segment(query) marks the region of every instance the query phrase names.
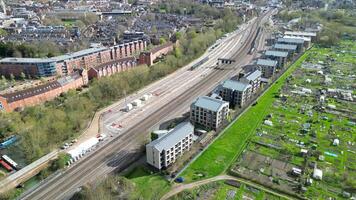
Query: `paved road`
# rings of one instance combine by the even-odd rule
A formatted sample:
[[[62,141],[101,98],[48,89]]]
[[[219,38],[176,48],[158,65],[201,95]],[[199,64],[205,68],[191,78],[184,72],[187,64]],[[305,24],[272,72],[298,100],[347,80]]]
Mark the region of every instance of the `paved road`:
[[[171,99],[155,104],[155,106],[159,106],[138,122],[134,123],[132,118],[132,125],[127,127],[116,137],[94,152],[88,155],[71,167],[60,174],[44,182],[35,189],[23,196],[22,199],[66,199],[70,198],[77,188],[86,183],[94,181],[104,177],[108,174],[114,171],[119,171],[126,167],[130,163],[134,161],[141,153],[140,149],[144,141],[149,130],[161,122],[169,119],[169,116],[176,115],[176,113],[183,112],[188,109],[190,104],[196,97],[207,94],[221,81],[237,73],[239,70],[215,70],[211,69],[211,72],[207,74],[198,82],[195,85],[181,89],[185,91]],[[256,31],[258,24],[261,20],[259,19],[249,25],[246,34],[241,35],[243,43],[236,47],[236,52],[230,52],[230,56],[237,60],[237,66],[240,67],[247,64],[253,59],[253,55],[248,55],[249,48]],[[174,94],[180,91],[174,91]]]

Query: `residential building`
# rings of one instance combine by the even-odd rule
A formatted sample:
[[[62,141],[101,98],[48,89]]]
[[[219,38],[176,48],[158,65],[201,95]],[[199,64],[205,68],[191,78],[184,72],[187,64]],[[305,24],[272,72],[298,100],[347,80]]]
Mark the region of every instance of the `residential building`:
[[[229,113],[229,104],[228,102],[211,97],[205,96],[201,96],[203,97],[198,97],[198,99],[191,105],[190,116],[191,122],[195,125],[199,125],[203,127],[208,130],[212,130],[210,129],[216,130],[223,125],[224,121],[226,120]]]
[[[87,71],[83,70],[80,72],[76,72],[69,75],[47,83],[42,85],[27,89],[10,93],[0,95],[0,111],[10,112],[17,109],[29,106],[37,105],[46,101],[51,100],[63,93],[67,92],[68,90],[73,89],[79,88],[88,83]]]
[[[164,44],[156,47],[151,50],[152,51],[147,52],[143,52],[140,54],[139,63],[142,64],[146,64],[149,66],[153,65],[154,61],[158,58],[162,56],[166,55],[174,49],[174,43],[170,42],[168,42]]]
[[[237,106],[242,107],[247,103],[250,98],[251,94],[251,85],[247,83],[242,82],[235,80],[230,79],[225,81],[219,86],[218,87],[217,91],[220,96],[221,96],[223,100],[229,102],[229,105],[233,108]]]
[[[172,130],[155,140],[146,145],[146,151],[147,163],[148,163],[158,169],[166,168],[176,161],[176,159],[184,153],[184,152],[189,151],[193,143],[194,126],[189,122],[185,122],[179,124]]]
[[[89,79],[98,78],[98,79],[102,77],[109,76],[120,72],[125,71],[134,67],[137,65],[137,62],[135,57],[126,57],[128,58],[123,58],[106,63],[104,63],[95,67],[90,68],[88,72],[88,75]]]
[[[307,37],[311,38],[311,40],[312,42],[316,41],[317,37],[317,33],[313,32],[299,32],[287,31],[283,34],[286,36],[290,36],[303,37]]]
[[[9,77],[12,75],[19,78],[23,72],[27,77],[47,77],[59,75],[59,76],[71,74],[78,69],[84,69],[88,70],[91,68],[99,66],[105,63],[108,63],[122,58],[129,57],[146,49],[146,41],[139,40],[118,45],[111,47],[96,47],[83,50],[76,52],[54,57],[50,58],[5,58],[0,61],[0,74]]]
[[[282,69],[285,65],[287,61],[288,56],[288,52],[282,51],[271,50],[267,50],[264,55],[263,57],[266,59],[270,59],[275,60],[278,62],[277,67],[277,68]]]
[[[256,93],[259,89],[261,84],[261,76],[262,74],[260,70],[255,70],[253,71],[248,73],[244,76],[239,79],[241,82],[246,83],[251,85],[251,92],[252,94]]]
[[[261,71],[262,73],[262,77],[265,78],[269,78],[273,77],[276,71],[277,66],[278,62],[276,60],[264,59],[258,59],[256,65]]]
[[[296,52],[299,53],[303,52],[304,46],[304,39],[298,38],[286,38],[282,37],[284,38],[279,38],[277,39],[277,43],[281,44],[296,45],[297,47]]]
[[[283,38],[288,39],[300,39],[304,40],[304,47],[305,49],[309,49],[311,45],[311,39],[310,37],[294,36],[285,36],[287,35],[283,36]]]
[[[284,44],[280,43],[276,43],[276,45],[275,43],[273,47],[274,49],[275,50],[280,51],[284,51],[288,52],[288,56],[290,57],[294,56],[293,55],[297,50],[297,45]]]

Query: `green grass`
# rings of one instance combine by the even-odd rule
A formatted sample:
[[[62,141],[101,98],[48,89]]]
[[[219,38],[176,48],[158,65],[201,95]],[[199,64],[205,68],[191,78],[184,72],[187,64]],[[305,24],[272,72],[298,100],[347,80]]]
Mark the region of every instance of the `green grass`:
[[[250,108],[230,127],[222,133],[223,135],[219,138],[196,160],[181,174],[186,179],[186,183],[195,180],[202,178],[195,175],[201,173],[205,175],[203,178],[209,178],[220,174],[227,170],[227,169],[236,159],[236,157],[240,155],[245,146],[247,141],[266,115],[266,110],[271,106],[274,101],[274,96],[282,86],[287,78],[308,56],[310,52],[306,52],[303,56],[288,69],[268,90],[258,101],[258,104]]]
[[[127,174],[126,177],[127,178],[132,181],[132,182],[135,186],[135,190],[132,194],[131,198],[134,199],[160,199],[165,193],[169,191],[170,187],[170,185],[168,181],[164,179],[165,178],[161,176],[156,173],[153,173],[144,167],[137,167],[132,171]]]

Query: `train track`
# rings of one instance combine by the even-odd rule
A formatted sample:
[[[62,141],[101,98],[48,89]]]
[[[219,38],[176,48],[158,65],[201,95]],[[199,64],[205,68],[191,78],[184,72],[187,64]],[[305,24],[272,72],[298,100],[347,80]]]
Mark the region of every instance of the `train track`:
[[[85,157],[69,169],[54,177],[38,187],[30,193],[24,195],[22,199],[64,199],[69,198],[77,189],[79,187],[88,182],[88,180],[95,180],[108,174],[116,169],[115,171],[119,171],[135,160],[140,153],[136,153],[139,146],[147,134],[147,131],[159,121],[177,109],[177,105],[182,105],[187,102],[196,97],[197,94],[202,95],[201,92],[211,88],[228,75],[234,72],[230,70],[215,70],[208,75],[200,82],[190,88],[184,93],[168,103],[135,126],[127,130],[124,134],[113,139],[93,153]],[[248,53],[252,41],[256,36],[257,27],[259,26],[261,20],[257,19],[253,23],[250,30],[252,31],[237,52],[233,55],[233,59],[238,60],[244,59]],[[108,170],[104,170],[107,165],[112,166]],[[228,66],[229,65],[224,65],[221,67]]]

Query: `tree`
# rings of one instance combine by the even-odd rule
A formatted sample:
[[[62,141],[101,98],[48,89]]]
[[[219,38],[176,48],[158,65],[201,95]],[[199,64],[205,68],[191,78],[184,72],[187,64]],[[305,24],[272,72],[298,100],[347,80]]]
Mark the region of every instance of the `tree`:
[[[165,44],[167,42],[165,38],[163,37],[161,37],[160,40],[160,44]]]
[[[26,76],[24,72],[21,72],[20,77],[22,80],[25,80]]]
[[[12,82],[15,81],[15,77],[11,72],[10,77],[10,79]]]

